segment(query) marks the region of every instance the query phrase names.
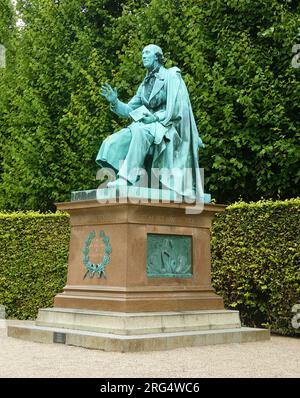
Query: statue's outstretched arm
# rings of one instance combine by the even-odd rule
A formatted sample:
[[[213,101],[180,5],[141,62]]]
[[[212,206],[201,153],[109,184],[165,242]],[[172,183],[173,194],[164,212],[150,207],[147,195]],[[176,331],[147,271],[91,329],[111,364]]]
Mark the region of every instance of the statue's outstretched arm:
[[[131,111],[141,106],[142,105],[141,96],[141,85],[139,88],[137,92],[133,98],[127,104],[119,100],[117,94],[117,90],[112,88],[109,84],[106,84],[102,86],[102,91],[99,93],[102,95],[110,102],[110,109],[119,116],[121,117],[128,118]]]

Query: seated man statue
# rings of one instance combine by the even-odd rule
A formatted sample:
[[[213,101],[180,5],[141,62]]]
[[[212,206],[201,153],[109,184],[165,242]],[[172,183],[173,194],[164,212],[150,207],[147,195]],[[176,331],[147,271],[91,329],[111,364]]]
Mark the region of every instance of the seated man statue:
[[[163,187],[175,192],[182,197],[194,201],[203,199],[203,191],[201,183],[198,159],[198,146],[204,146],[199,136],[194,118],[186,85],[182,79],[180,71],[177,67],[166,69],[163,65],[163,53],[160,47],[151,44],[146,46],[142,52],[142,61],[147,70],[146,76],[132,99],[126,104],[118,100],[117,91],[108,84],[102,86],[101,94],[109,101],[111,110],[121,117],[130,118],[132,113],[132,123],[127,127],[113,134],[104,140],[99,150],[96,161],[100,166],[113,168],[117,174],[117,180],[108,183],[107,187],[118,187],[137,184],[140,174],[139,170],[143,169],[151,152],[150,172],[153,173]],[[141,118],[135,122],[133,114],[139,107],[143,113]]]

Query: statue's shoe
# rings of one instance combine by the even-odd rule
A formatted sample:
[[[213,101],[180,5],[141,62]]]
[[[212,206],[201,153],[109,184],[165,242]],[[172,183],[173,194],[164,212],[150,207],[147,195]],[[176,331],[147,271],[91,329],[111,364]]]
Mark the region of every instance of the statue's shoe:
[[[128,184],[127,180],[126,180],[122,178],[119,178],[114,181],[107,183],[107,188],[113,188],[126,187]]]

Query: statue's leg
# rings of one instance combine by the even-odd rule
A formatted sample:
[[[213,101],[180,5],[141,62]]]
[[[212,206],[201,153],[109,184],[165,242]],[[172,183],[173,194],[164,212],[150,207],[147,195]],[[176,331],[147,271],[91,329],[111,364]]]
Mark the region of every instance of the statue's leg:
[[[120,166],[120,162],[124,160],[128,152],[132,136],[130,128],[125,128],[113,134],[108,137],[103,141],[96,158],[96,163],[102,167],[112,167],[116,171],[118,171]]]
[[[133,184],[137,181],[138,176],[141,174],[140,169],[144,168],[145,158],[150,148],[154,141],[154,124],[146,125],[142,123],[133,123],[130,127],[132,137],[130,143],[127,155],[124,162],[121,167],[118,173],[118,176],[123,178]]]

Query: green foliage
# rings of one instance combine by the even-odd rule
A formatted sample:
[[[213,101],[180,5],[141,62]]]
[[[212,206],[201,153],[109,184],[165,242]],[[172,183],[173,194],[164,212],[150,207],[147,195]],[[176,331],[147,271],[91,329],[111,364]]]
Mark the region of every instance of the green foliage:
[[[19,1],[19,8],[26,26],[19,34],[17,49],[13,99],[9,109],[10,117],[7,126],[10,138],[3,150],[2,196],[0,194],[0,205],[7,209],[37,209],[41,210],[54,209],[53,202],[69,199],[70,191],[95,186],[96,167],[95,160],[97,150],[102,140],[112,129],[107,103],[99,96],[99,84],[106,80],[106,61],[107,57],[103,51],[105,44],[103,33],[104,26],[110,24],[115,11],[109,11],[111,0],[86,1],[87,13],[79,0],[63,1],[58,5],[51,0],[32,0],[30,4],[26,1]]]
[[[300,302],[300,199],[284,201],[263,201],[247,204],[242,202],[234,204],[226,208],[225,212],[218,215],[214,221],[212,235],[212,274],[214,287],[219,294],[223,296],[226,308],[239,310],[243,323],[248,326],[263,326],[270,327],[272,331],[289,335],[296,334],[291,324],[292,315],[291,310],[293,305]]]
[[[15,22],[15,16],[14,9],[10,0],[0,0],[0,43],[1,49],[4,49],[6,53],[2,54],[5,58],[4,67],[0,67],[0,142],[0,182],[1,184],[1,179],[3,152],[8,135],[7,128],[10,118],[9,109],[10,109],[12,93],[10,89],[13,78],[13,73],[15,50],[16,29]]]
[[[6,306],[6,313],[9,318],[28,319],[35,319],[39,307],[52,307],[55,294],[62,291],[65,284],[66,277],[69,236],[69,219],[67,215],[62,213],[50,214],[41,214],[32,212],[0,213],[0,251],[1,255],[0,270],[0,303]]]
[[[0,44],[2,44],[6,46],[8,46],[11,41],[11,39],[14,34],[15,28],[14,23],[15,25],[15,17],[14,10],[12,5],[11,0],[0,0]]]
[[[112,82],[118,89],[120,98],[126,101],[133,95],[145,72],[140,59],[143,46],[152,42],[164,48],[167,67],[178,65],[191,95],[191,100],[200,134],[206,145],[205,150],[200,152],[200,165],[205,168],[206,192],[211,192],[218,202],[228,203],[241,198],[248,201],[263,198],[291,198],[299,195],[300,159],[299,137],[300,125],[300,96],[299,69],[292,67],[292,46],[300,42],[299,18],[300,6],[299,1],[261,0],[123,0],[86,0],[83,7],[81,0],[60,1],[58,6],[53,0],[19,0],[19,9],[26,24],[18,33],[14,74],[1,86],[1,96],[10,100],[0,101],[0,124],[2,155],[2,175],[0,183],[0,207],[7,209],[53,209],[53,202],[68,200],[71,190],[93,188],[97,187],[95,157],[103,139],[127,123],[112,115],[104,99],[98,95],[102,82]]]

